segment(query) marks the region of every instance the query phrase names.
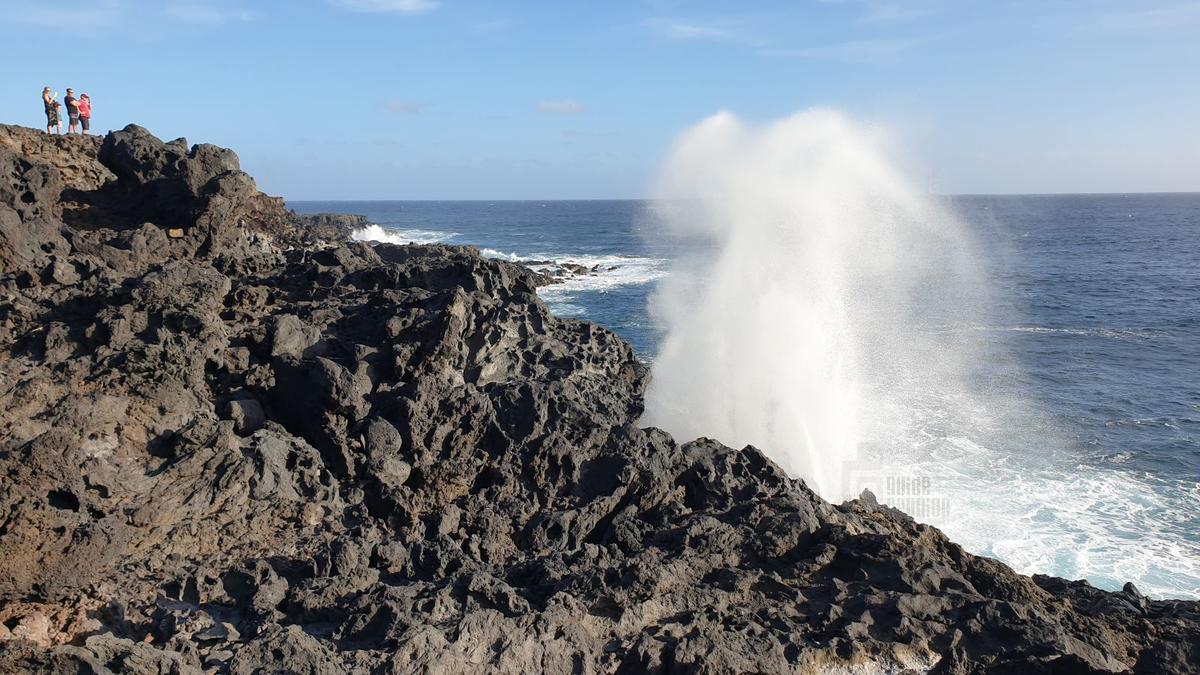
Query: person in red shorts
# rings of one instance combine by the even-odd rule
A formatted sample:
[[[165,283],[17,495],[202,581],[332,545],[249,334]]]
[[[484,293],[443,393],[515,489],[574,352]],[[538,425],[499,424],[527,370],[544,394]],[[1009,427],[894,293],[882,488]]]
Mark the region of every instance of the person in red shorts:
[[[78,100],[78,104],[79,118],[81,126],[81,135],[87,136],[90,129],[90,121],[92,113],[92,103],[90,97],[87,93],[83,93]]]

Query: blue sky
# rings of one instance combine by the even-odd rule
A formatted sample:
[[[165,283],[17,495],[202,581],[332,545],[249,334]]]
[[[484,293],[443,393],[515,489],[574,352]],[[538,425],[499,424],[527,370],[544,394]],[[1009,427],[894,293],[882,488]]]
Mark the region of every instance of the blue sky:
[[[888,130],[899,158],[918,182],[932,177],[950,193],[1200,191],[1200,2],[1141,0],[809,0],[746,2],[635,0],[604,2],[439,0],[0,0],[0,56],[8,67],[0,84],[0,121],[36,126],[44,123],[38,98],[43,85],[92,93],[96,127],[103,131],[137,121],[165,139],[179,136],[233,147],[264,190],[293,199],[622,198],[645,196],[658,162],[678,132],[721,109],[760,123],[812,106],[833,107]]]

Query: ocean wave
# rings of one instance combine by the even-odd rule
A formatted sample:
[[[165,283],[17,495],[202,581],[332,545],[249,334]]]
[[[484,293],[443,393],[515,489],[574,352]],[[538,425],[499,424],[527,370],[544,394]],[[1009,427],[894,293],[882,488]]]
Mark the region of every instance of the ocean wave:
[[[485,248],[480,252],[487,257],[521,263],[541,274],[556,276],[560,281],[539,288],[539,294],[558,309],[578,307],[566,302],[577,293],[589,291],[603,292],[616,288],[649,284],[666,276],[669,272],[670,261],[666,259],[618,255],[592,255],[551,253],[524,255]],[[563,267],[568,265],[586,268],[588,272],[573,272]]]
[[[1055,328],[1035,326],[1018,326],[1000,330],[1006,330],[1010,332],[1020,332],[1069,335],[1113,338],[1118,339],[1140,339],[1153,337],[1155,331],[1148,329],[1118,329],[1096,328]]]
[[[1137,455],[1128,451],[1122,451],[1105,455],[1100,458],[1103,461],[1111,464],[1120,465],[1128,464],[1137,458]]]
[[[555,277],[557,282],[539,288],[539,295],[561,315],[579,317],[586,314],[585,308],[574,300],[577,293],[592,291],[604,292],[617,288],[650,284],[666,276],[669,272],[670,261],[666,259],[611,254],[595,255],[556,253],[521,254],[481,246],[480,253],[485,257],[524,264],[536,272]],[[396,229],[373,224],[352,232],[351,237],[357,241],[374,241],[401,245],[413,243],[422,244],[440,243],[453,240],[460,235],[455,232],[415,229]],[[565,266],[586,268],[586,272],[573,271]]]
[[[561,312],[571,316],[581,316],[585,310],[579,305],[568,301],[577,293],[587,291],[605,291],[620,287],[646,285],[668,275],[670,261],[666,259],[611,254],[599,255],[550,253],[526,255],[481,246],[480,253],[485,257],[524,264],[539,273],[553,276],[559,280],[538,290],[539,294]],[[457,232],[416,229],[398,229],[373,224],[351,232],[351,239],[358,241],[371,241],[402,245],[411,243],[424,244],[448,242],[460,236]],[[587,268],[586,273],[566,269],[567,265]]]
[[[538,272],[553,271],[557,265],[568,264],[581,266],[593,271],[589,273],[577,274],[563,277],[560,282],[543,288],[546,293],[558,293],[563,294],[584,291],[604,291],[623,286],[638,286],[651,283],[665,277],[669,272],[669,261],[662,259],[615,256],[564,256],[553,259],[553,263],[546,265],[530,265]]]
[[[970,326],[969,330],[983,331],[1006,332],[1095,337],[1101,337],[1115,339],[1146,339],[1155,337],[1156,332],[1152,329],[1139,328],[1123,329],[1099,328],[1082,328],[1031,326],[1009,326],[1005,327],[977,326]]]
[[[484,247],[479,249],[481,254],[485,257],[495,259],[504,260],[510,262],[526,262],[536,260],[536,258],[524,256],[516,253],[510,253]]]
[[[451,232],[417,229],[404,229],[386,228],[375,224],[355,230],[351,234],[351,238],[356,241],[374,241],[400,245],[413,243],[420,244],[428,244],[445,242],[457,237],[459,233]]]
[[[999,558],[1022,574],[1047,573],[1072,579],[1085,579],[1098,587],[1114,590],[1130,579],[1150,597],[1200,599],[1200,543],[1192,537],[1200,508],[1200,490],[1188,482],[1159,479],[1121,467],[1126,458],[1118,453],[1109,467],[1073,463],[1064,455],[1031,457],[1028,452],[992,447],[985,441],[909,427],[907,438],[861,458],[884,483],[876,497],[908,512],[916,519],[942,529],[951,539],[973,553]],[[908,492],[888,491],[889,485],[899,484],[894,475],[923,488],[915,497]],[[1025,440],[1018,447],[1038,447]]]

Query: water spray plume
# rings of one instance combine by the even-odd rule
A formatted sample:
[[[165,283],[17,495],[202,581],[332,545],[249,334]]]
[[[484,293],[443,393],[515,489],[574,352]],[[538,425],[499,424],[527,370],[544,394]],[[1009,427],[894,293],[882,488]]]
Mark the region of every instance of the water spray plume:
[[[944,393],[964,386],[971,347],[934,328],[937,315],[960,321],[980,310],[978,296],[964,291],[981,287],[971,246],[960,225],[932,199],[912,187],[884,156],[882,134],[828,110],[809,110],[762,128],[748,128],[727,112],[715,115],[683,134],[663,167],[657,188],[656,212],[673,235],[692,243],[653,297],[650,310],[668,331],[654,366],[644,422],[670,431],[679,439],[709,436],[731,445],[755,445],[830,500],[857,494],[848,472],[863,446],[888,431],[877,422],[885,416],[897,424],[913,397],[933,387]]]

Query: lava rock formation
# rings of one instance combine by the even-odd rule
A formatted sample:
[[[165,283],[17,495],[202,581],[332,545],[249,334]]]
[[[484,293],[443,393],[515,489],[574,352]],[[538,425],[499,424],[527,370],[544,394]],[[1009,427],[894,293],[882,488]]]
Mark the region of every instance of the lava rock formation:
[[[521,265],[482,258],[472,247],[371,245],[348,240],[355,219],[297,216],[259,191],[229,149],[159,140],[135,125],[100,139],[60,138],[5,125],[0,128],[0,671],[73,673],[810,672],[853,673],[1186,673],[1200,669],[1200,603],[1148,600],[1131,587],[1111,594],[1079,581],[1017,574],[997,561],[968,554],[939,532],[865,496],[841,505],[828,504],[753,448],[735,450],[705,438],[684,443],[638,423],[648,372],[622,340],[592,323],[554,317],[535,293],[543,279]]]

